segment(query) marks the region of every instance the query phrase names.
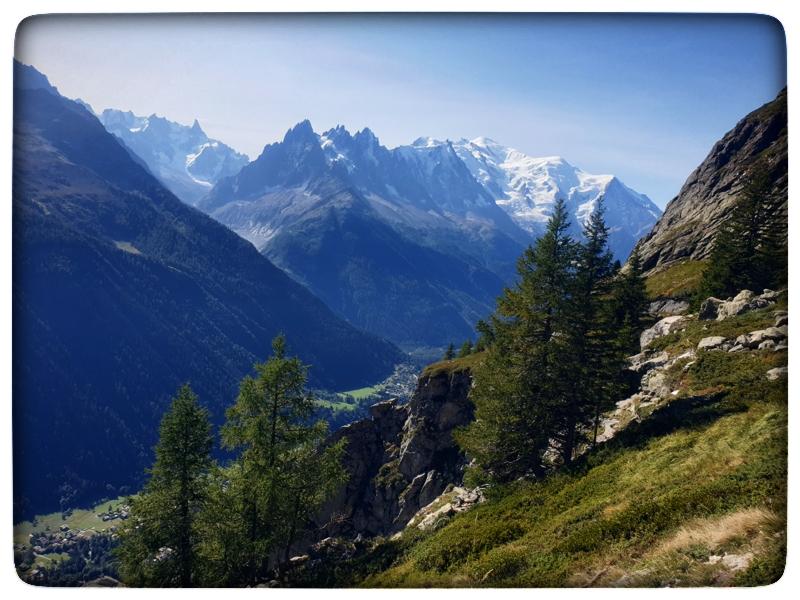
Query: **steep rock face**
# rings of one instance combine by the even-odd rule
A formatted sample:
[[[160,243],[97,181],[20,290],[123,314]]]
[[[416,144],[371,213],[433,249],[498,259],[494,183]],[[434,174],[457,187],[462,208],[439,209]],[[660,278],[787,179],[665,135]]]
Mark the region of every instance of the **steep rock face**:
[[[715,144],[708,156],[687,179],[677,197],[670,202],[655,227],[638,245],[641,254],[643,267],[647,270],[663,267],[675,262],[688,259],[700,260],[708,256],[718,227],[725,220],[741,189],[747,171],[756,160],[765,159],[773,185],[773,192],[788,200],[788,153],[786,88],[775,99],[749,114],[719,141]]]
[[[471,381],[469,369],[452,372],[439,372],[421,376],[416,391],[408,404],[402,405],[393,399],[371,407],[371,418],[353,423],[338,430],[332,437],[332,441],[347,440],[344,464],[349,476],[347,484],[327,506],[317,520],[323,536],[385,535],[401,530],[416,513],[442,493],[449,485],[461,482],[465,458],[453,441],[451,433],[456,428],[468,423],[473,418],[473,407],[468,398]]]

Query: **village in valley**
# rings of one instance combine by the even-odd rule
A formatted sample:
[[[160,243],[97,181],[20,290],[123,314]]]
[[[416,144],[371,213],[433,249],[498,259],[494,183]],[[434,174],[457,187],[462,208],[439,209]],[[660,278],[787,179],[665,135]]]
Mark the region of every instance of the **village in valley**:
[[[116,544],[118,527],[130,516],[129,497],[104,502],[88,510],[72,510],[41,516],[19,524],[14,529],[14,557],[20,560],[20,573],[27,582],[41,582],[46,570],[65,562],[70,558],[79,558],[85,570],[97,569],[99,575],[105,578],[104,565],[107,555],[106,549]]]

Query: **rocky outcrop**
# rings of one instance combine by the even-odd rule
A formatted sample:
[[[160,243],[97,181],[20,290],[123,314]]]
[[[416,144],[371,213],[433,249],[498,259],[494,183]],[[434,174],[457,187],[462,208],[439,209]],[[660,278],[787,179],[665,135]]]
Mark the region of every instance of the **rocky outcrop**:
[[[438,497],[429,504],[421,508],[408,523],[406,527],[415,527],[421,530],[428,530],[433,528],[443,521],[459,513],[464,512],[485,501],[484,487],[478,487],[471,489],[451,485]]]
[[[643,331],[640,336],[640,346],[643,351],[657,338],[662,337],[680,329],[687,319],[687,316],[677,315],[662,318],[651,327]]]
[[[690,259],[698,260],[706,258],[709,254],[714,237],[721,223],[725,221],[741,189],[748,170],[756,160],[763,161],[767,168],[773,185],[773,192],[787,199],[788,178],[787,107],[785,88],[774,100],[746,116],[714,146],[706,158],[688,178],[678,194],[667,206],[660,219],[651,231],[638,245],[643,267],[647,271],[664,268],[675,262]]]
[[[681,315],[687,312],[690,306],[688,301],[679,299],[667,298],[656,300],[648,305],[647,311],[649,315],[662,317],[666,316]]]
[[[666,371],[682,360],[688,366],[696,355],[692,349],[671,357],[665,350],[657,353],[649,349],[641,353],[628,358],[629,369],[641,377],[639,388],[634,394],[617,402],[615,408],[602,416],[597,433],[597,442],[601,443],[609,440],[633,422],[638,422],[673,399],[677,395],[677,390],[672,390],[667,379]]]
[[[630,396],[617,402],[614,409],[602,415],[597,432],[597,442],[607,442],[633,422],[637,422],[671,402],[681,391],[673,388],[675,381],[667,372],[680,362],[682,371],[689,369],[697,357],[706,352],[783,351],[788,350],[788,313],[784,310],[778,310],[774,312],[775,322],[774,326],[739,335],[734,339],[718,335],[705,337],[699,340],[696,349],[685,350],[679,354],[670,355],[668,351],[649,348],[653,340],[669,333],[682,330],[693,316],[673,316],[664,318],[642,334],[642,353],[628,357],[628,370],[641,380],[637,390]],[[718,317],[716,312],[705,319],[716,318],[720,320],[770,305],[777,301],[780,293],[767,290],[758,296],[744,289],[732,299],[725,301],[709,298],[703,304],[704,308],[714,300],[718,301],[712,304],[722,317]],[[788,370],[784,367],[770,369],[766,374],[767,379],[776,380],[786,376]]]
[[[425,373],[420,378],[415,392],[407,405],[394,400],[382,402],[371,407],[371,417],[342,427],[331,440],[347,439],[344,464],[350,478],[338,495],[326,506],[317,520],[319,534],[316,539],[328,536],[350,537],[360,534],[367,537],[390,534],[403,529],[419,510],[434,501],[449,485],[461,483],[465,459],[452,438],[452,430],[473,420],[473,407],[467,396],[472,385],[469,369],[442,369]]]
[[[698,320],[715,320],[719,321],[754,310],[767,307],[777,302],[780,293],[765,288],[762,294],[758,295],[749,290],[743,290],[733,297],[726,300],[710,297],[703,301],[698,312]]]

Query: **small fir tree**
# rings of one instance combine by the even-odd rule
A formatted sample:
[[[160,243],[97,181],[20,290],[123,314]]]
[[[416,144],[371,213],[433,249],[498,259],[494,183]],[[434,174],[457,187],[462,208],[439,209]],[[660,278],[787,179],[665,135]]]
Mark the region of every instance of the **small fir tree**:
[[[625,354],[634,354],[639,352],[640,348],[639,339],[644,327],[644,318],[649,304],[638,245],[633,250],[629,258],[626,270],[618,274],[612,288],[613,304],[613,317],[617,333],[617,343],[621,352]]]

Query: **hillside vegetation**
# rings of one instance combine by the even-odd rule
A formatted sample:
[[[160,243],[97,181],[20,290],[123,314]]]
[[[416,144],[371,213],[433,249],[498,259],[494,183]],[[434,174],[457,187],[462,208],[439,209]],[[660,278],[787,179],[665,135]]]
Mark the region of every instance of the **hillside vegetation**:
[[[646,280],[647,295],[652,299],[690,297],[697,289],[706,266],[706,261],[688,260],[670,266],[660,271],[650,274]]]
[[[691,366],[678,362],[669,374],[678,391],[673,402],[583,457],[570,468],[544,480],[490,488],[488,502],[443,522],[426,533],[409,527],[398,539],[381,541],[367,554],[338,569],[336,584],[372,587],[463,586],[651,586],[762,585],[778,580],[783,570],[785,553],[787,399],[786,380],[767,381],[766,370],[786,364],[786,352],[757,351],[744,353],[703,352]],[[773,307],[710,325],[715,330],[724,325],[729,335],[750,331],[777,308]],[[683,335],[662,338],[669,351],[694,343],[702,324],[692,320]]]

